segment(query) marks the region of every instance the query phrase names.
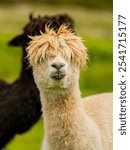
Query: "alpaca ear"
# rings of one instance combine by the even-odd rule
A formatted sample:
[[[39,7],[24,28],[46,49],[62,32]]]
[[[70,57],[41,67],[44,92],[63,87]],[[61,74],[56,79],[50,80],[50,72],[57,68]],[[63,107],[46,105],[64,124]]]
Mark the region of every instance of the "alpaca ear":
[[[35,19],[32,12],[29,14],[29,21],[31,21]]]
[[[8,45],[11,46],[26,46],[27,40],[27,35],[23,34],[21,34],[15,37],[10,41],[9,41]]]

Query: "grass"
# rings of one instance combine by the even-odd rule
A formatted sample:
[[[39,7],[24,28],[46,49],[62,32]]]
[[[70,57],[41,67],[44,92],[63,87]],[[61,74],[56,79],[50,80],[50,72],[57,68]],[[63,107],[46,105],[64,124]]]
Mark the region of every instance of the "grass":
[[[89,64],[87,69],[81,71],[80,83],[80,87],[82,96],[85,96],[102,92],[107,92],[112,91],[112,12],[110,11],[88,10],[84,8],[80,7],[74,7],[65,6],[59,7],[46,5],[42,6],[27,4],[22,4],[16,5],[6,5],[0,6],[0,18],[1,22],[0,35],[0,78],[8,81],[9,82],[13,82],[19,75],[20,70],[21,66],[21,48],[8,47],[7,42],[13,38],[13,37],[21,32],[24,25],[28,20],[28,14],[33,11],[35,15],[42,14],[40,15],[51,14],[55,14],[59,13],[66,12],[72,16],[75,20],[76,31],[78,35],[82,36],[88,49],[90,60]],[[40,121],[32,127],[32,129],[25,133],[21,135],[17,135],[7,146],[4,150],[39,150],[43,136],[43,126],[41,118]]]

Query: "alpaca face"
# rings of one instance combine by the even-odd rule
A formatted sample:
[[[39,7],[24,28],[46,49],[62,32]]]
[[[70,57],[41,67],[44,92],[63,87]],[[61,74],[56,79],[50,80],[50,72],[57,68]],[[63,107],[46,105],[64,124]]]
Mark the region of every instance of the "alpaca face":
[[[37,36],[31,37],[32,41],[31,40],[30,44],[27,49],[28,51],[28,56],[30,64],[33,68],[33,72],[35,80],[37,85],[41,90],[56,89],[67,89],[71,87],[76,83],[74,82],[78,82],[79,74],[79,68],[84,65],[86,64],[86,60],[88,59],[86,51],[86,48],[83,43],[81,38],[72,32],[65,26],[61,26],[57,32],[52,29],[47,28],[46,27],[44,35],[42,32],[40,36]]]
[[[71,60],[71,58],[66,60],[65,58],[60,55],[57,56],[48,58],[41,63],[36,65],[34,65],[33,70],[34,78],[37,85],[39,89],[43,90],[47,90],[51,89],[56,90],[66,90],[70,88],[75,85],[76,82],[78,82],[79,76],[79,68],[78,64],[77,67]]]

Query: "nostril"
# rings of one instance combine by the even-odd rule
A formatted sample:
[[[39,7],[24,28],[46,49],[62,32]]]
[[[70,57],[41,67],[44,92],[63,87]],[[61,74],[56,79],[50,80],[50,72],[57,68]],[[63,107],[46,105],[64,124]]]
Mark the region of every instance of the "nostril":
[[[65,66],[65,64],[61,63],[54,63],[50,65],[52,66],[50,67],[56,68],[58,70]]]
[[[52,64],[50,65],[54,68],[57,68],[57,65],[56,64]]]

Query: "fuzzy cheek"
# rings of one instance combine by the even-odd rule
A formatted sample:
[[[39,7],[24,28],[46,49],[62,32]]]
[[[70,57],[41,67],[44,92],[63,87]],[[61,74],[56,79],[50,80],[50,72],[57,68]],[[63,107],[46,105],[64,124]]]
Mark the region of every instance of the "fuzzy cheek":
[[[46,76],[47,77],[39,76],[39,78],[36,77],[35,80],[35,82],[39,90],[42,91],[47,88],[48,88],[49,84],[50,86],[50,81],[48,77]]]

